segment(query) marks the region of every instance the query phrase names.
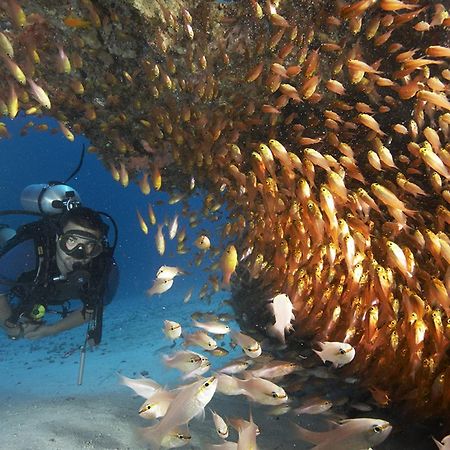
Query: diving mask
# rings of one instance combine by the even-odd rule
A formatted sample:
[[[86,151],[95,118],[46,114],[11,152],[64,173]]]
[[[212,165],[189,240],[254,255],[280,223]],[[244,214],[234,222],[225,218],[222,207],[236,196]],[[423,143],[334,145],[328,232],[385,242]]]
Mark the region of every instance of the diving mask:
[[[75,259],[79,259],[80,260],[88,258],[93,258],[101,254],[104,248],[101,240],[97,238],[94,234],[81,230],[68,230],[59,237],[59,246],[62,251],[69,256]]]

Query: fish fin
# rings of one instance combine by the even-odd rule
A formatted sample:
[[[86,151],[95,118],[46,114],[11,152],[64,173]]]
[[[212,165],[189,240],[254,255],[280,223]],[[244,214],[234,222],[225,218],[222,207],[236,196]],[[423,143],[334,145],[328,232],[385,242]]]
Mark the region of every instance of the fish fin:
[[[326,363],[324,362],[326,361],[322,355],[322,351],[320,351],[313,349],[313,350],[319,357],[322,361],[322,362]]]
[[[325,441],[329,436],[324,435],[327,433],[314,432],[301,427],[298,425],[293,423],[294,427],[295,427],[295,431],[298,437],[303,440],[315,444],[319,444]]]

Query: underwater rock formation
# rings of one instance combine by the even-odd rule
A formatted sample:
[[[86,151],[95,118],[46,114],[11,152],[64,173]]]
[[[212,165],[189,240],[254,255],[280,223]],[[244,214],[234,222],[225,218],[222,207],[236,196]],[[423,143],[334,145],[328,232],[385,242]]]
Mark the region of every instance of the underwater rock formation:
[[[265,295],[239,296],[239,311],[247,311],[248,322],[264,316],[264,300],[281,291],[289,295],[295,307],[294,338],[306,336],[319,340],[346,341],[356,348],[356,358],[345,370],[354,372],[367,384],[387,391],[392,402],[425,415],[444,416],[450,412],[450,372],[449,357],[450,321],[450,189],[450,105],[449,98],[450,18],[444,4],[427,1],[362,0],[345,3],[337,1],[251,0],[221,4],[211,1],[72,1],[70,11],[58,1],[0,1],[0,29],[1,69],[0,114],[14,118],[20,109],[28,114],[46,114],[57,118],[66,137],[73,140],[73,133],[84,133],[92,142],[91,149],[124,187],[132,180],[147,194],[151,186],[173,193],[188,193],[197,186],[207,191],[203,213],[210,218],[224,204],[232,220],[223,227],[224,241],[234,241],[239,255],[239,273],[249,286],[257,284]],[[9,135],[3,124],[0,136]]]

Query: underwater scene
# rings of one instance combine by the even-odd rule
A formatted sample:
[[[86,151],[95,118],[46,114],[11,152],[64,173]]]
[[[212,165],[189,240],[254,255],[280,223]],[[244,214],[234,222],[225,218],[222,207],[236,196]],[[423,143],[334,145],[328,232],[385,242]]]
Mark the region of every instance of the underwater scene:
[[[165,448],[263,450],[407,450],[450,449],[450,1],[413,0],[120,0],[0,0],[0,396],[1,450],[156,449]]]

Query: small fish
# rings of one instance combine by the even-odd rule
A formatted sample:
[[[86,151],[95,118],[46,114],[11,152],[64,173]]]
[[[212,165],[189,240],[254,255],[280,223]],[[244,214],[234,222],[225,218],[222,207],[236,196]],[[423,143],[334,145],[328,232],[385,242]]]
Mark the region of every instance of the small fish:
[[[186,334],[184,337],[184,345],[186,346],[191,345],[198,346],[208,351],[216,349],[218,345],[216,341],[209,336],[205,332],[198,330],[200,331],[195,332],[191,334]]]
[[[284,361],[272,360],[259,369],[255,369],[248,371],[252,376],[257,377],[261,377],[267,379],[274,379],[283,377],[300,369],[299,365],[293,362]]]
[[[177,322],[168,320],[164,320],[164,326],[163,331],[166,337],[172,340],[174,340],[180,337],[182,332],[182,330],[181,325]]]
[[[232,396],[241,395],[244,391],[239,385],[239,379],[235,377],[228,375],[224,373],[217,373],[216,375],[218,379],[218,384],[217,391],[225,395]]]
[[[49,98],[47,94],[42,87],[41,87],[34,82],[31,78],[27,78],[27,81],[30,86],[32,95],[38,102],[40,104],[44,107],[48,109],[51,109],[51,103]]]
[[[214,356],[218,357],[222,357],[227,355],[230,353],[225,348],[221,347],[217,347],[217,348],[211,351],[210,353]]]
[[[363,113],[362,113],[358,115],[358,122],[370,129],[383,136],[387,135],[381,130],[378,122],[371,116],[367,114]]]
[[[172,287],[174,280],[172,279],[156,279],[153,284],[151,288],[149,288],[146,292],[148,296],[151,296],[157,294],[161,294],[167,291]]]
[[[250,420],[245,424],[240,427],[238,431],[239,434],[237,450],[258,450],[256,442],[256,438],[259,433],[259,429],[257,425],[253,422],[253,418],[250,412]]]
[[[262,352],[261,344],[254,339],[249,336],[244,334],[240,332],[232,332],[231,337],[232,341],[239,345],[246,354],[248,356],[252,358],[256,358],[260,356]]]
[[[198,320],[193,320],[195,326],[203,329],[209,333],[219,335],[223,335],[228,333],[231,331],[230,327],[222,322],[218,321],[200,322],[196,321]]]
[[[67,16],[63,21],[65,25],[71,28],[74,28],[81,29],[90,27],[91,25],[90,21],[73,16]]]
[[[166,448],[177,448],[182,447],[188,444],[192,438],[192,437],[187,426],[182,426],[180,427],[176,427],[169,432],[169,433],[165,435],[161,442],[161,447]]]
[[[181,269],[177,267],[168,266],[162,265],[158,270],[156,276],[157,279],[162,280],[170,280],[174,278],[179,275],[184,275],[187,273]]]
[[[329,410],[334,404],[329,400],[320,398],[312,398],[303,402],[301,406],[293,410],[297,415],[304,414],[309,414],[311,415],[320,414]]]
[[[182,380],[191,379],[191,378],[198,379],[198,376],[199,377],[203,375],[210,370],[211,366],[211,365],[210,361],[206,358],[204,358],[201,363],[199,367],[191,371],[186,373],[182,376]]]
[[[222,281],[224,285],[228,286],[230,283],[230,279],[236,268],[238,260],[236,248],[232,244],[228,245],[220,259],[220,267],[223,273],[223,277]]]
[[[217,433],[222,439],[226,439],[227,438],[229,434],[228,427],[224,420],[221,416],[211,409],[210,410],[210,411],[212,415],[215,427]]]
[[[333,430],[324,432],[313,432],[296,425],[296,429],[300,438],[303,440],[316,444],[314,449],[321,450],[333,449],[334,450],[364,450],[377,445],[384,441],[388,437],[393,427],[387,422],[381,419],[363,418],[347,419],[343,421]]]
[[[250,360],[237,360],[232,362],[231,362],[225,366],[220,369],[219,370],[220,373],[224,373],[230,375],[240,373],[244,371],[250,366],[251,362]]]
[[[201,378],[197,381],[189,385],[184,386],[178,390],[178,393],[172,401],[166,413],[159,423],[154,426],[141,430],[142,436],[153,445],[158,448],[166,435],[176,427],[186,424],[194,417],[202,413],[205,407],[211,400],[215,392],[218,382],[216,376],[212,376],[207,378]]]
[[[321,348],[321,351],[313,349],[314,352],[321,358],[323,362],[330,361],[333,365],[333,367],[338,368],[351,362],[355,355],[355,349],[351,345],[347,343],[335,342],[318,342],[318,344]]]
[[[211,245],[210,240],[206,235],[201,235],[194,241],[194,245],[201,250],[207,250],[209,249]]]
[[[238,380],[238,386],[244,391],[243,393],[255,402],[266,405],[279,405],[288,402],[288,397],[283,388],[268,380],[257,377],[251,377],[245,380]]]
[[[167,391],[163,389],[159,389],[149,396],[149,397],[140,407],[138,412],[140,416],[146,419],[156,419],[164,416],[166,413],[172,401],[175,397],[175,392],[171,391]]]
[[[268,308],[275,318],[275,323],[267,327],[268,334],[275,337],[283,344],[285,344],[285,332],[293,330],[293,326],[291,325],[291,321],[296,319],[293,313],[294,308],[288,295],[286,294],[279,294],[274,297],[271,300],[268,304]]]
[[[187,293],[185,295],[183,299],[183,303],[188,303],[192,296],[193,290],[193,288],[189,289]]]
[[[137,215],[139,224],[141,229],[144,234],[148,234],[148,227],[139,211],[140,210],[136,210]]]
[[[175,215],[168,227],[169,237],[170,240],[172,240],[175,238],[178,228],[178,215]]]
[[[14,57],[14,52],[13,47],[10,41],[6,35],[4,33],[0,32],[0,48],[3,52],[5,54],[9,57],[12,58]]]
[[[140,396],[147,399],[158,390],[162,388],[158,383],[153,380],[148,378],[134,379],[129,378],[122,375],[118,373],[120,383],[134,390],[135,393]]]
[[[158,252],[161,256],[164,254],[165,250],[165,240],[164,235],[162,229],[164,225],[165,224],[160,224],[158,225],[157,226],[157,231],[155,235],[155,242],[156,248]]]
[[[207,360],[204,356],[198,353],[190,351],[178,351],[171,355],[163,355],[164,362],[168,367],[175,368],[185,373],[190,372],[195,369],[199,367],[202,363],[202,361]]]

